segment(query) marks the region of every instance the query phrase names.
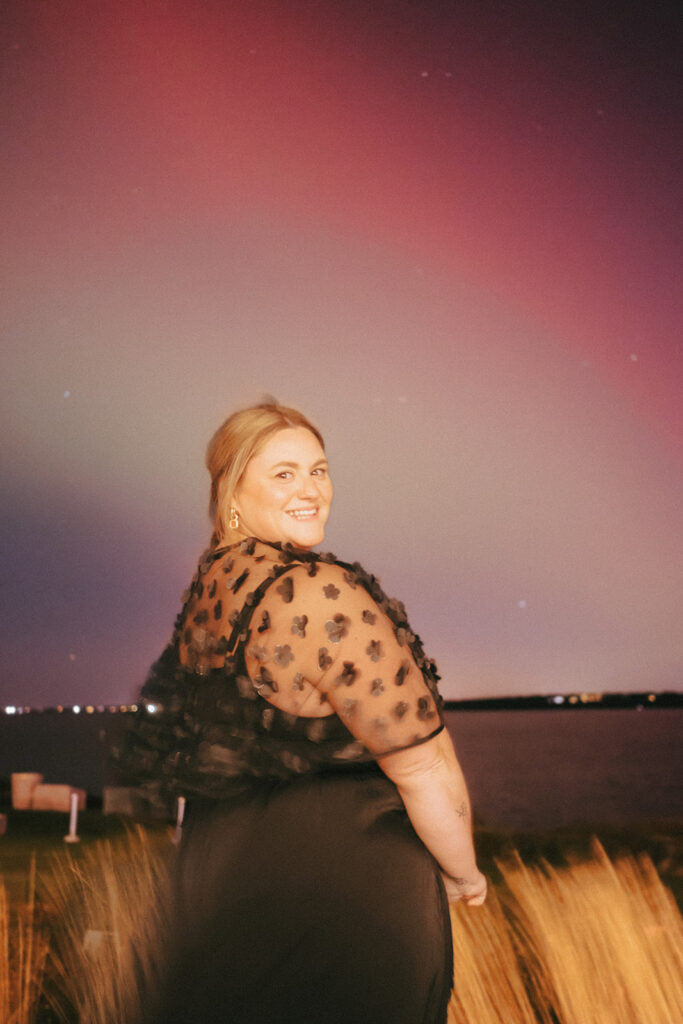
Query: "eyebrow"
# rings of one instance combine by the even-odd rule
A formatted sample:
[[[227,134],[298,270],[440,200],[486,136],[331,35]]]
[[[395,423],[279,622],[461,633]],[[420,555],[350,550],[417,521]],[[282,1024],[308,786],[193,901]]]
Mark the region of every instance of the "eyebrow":
[[[293,468],[294,469],[299,468],[299,464],[295,462],[286,461],[282,461],[273,465],[271,468],[273,469],[281,467]],[[312,466],[311,468],[315,468],[322,464],[328,464],[328,460],[323,457],[317,460]]]

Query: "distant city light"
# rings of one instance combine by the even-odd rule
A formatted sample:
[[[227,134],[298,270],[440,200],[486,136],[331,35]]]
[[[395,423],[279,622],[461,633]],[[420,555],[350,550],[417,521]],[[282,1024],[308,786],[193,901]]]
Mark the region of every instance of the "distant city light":
[[[505,698],[501,703],[501,698],[483,698],[476,700],[446,701],[454,706],[460,704],[467,706],[473,704],[480,705],[483,711],[488,706],[496,709],[506,704],[510,707],[539,706],[558,707],[597,706],[607,708],[623,707],[638,710],[654,706],[683,707],[683,692],[662,692],[620,693],[616,692],[594,693],[584,691],[579,693],[532,695]],[[0,715],[13,716],[71,713],[88,715],[101,714],[136,713],[141,706],[149,715],[163,713],[164,703],[150,701],[142,704],[79,705],[67,706],[60,704],[52,706],[42,706],[0,705]]]

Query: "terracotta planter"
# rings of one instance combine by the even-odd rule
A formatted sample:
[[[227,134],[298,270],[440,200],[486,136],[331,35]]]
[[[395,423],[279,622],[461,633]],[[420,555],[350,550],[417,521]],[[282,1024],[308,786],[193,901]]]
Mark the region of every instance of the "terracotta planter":
[[[24,810],[31,809],[33,791],[38,784],[42,783],[43,777],[41,773],[12,773],[11,778],[12,808],[18,810]]]

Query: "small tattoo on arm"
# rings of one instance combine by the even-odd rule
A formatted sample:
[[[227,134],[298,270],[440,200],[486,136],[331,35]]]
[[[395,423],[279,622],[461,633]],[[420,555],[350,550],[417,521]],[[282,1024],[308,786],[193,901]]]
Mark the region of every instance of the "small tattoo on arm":
[[[457,813],[459,817],[463,818],[467,816],[467,806],[464,801],[460,806],[460,807],[456,809],[456,813]]]

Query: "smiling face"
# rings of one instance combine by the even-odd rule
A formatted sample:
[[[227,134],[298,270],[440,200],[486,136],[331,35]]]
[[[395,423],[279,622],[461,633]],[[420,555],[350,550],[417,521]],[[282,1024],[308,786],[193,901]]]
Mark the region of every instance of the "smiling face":
[[[321,543],[324,537],[324,528],[328,518],[333,491],[324,450],[315,436],[303,427],[279,429],[250,460],[234,492],[232,504],[239,514],[239,533],[272,542],[290,543],[297,548],[307,550]]]

